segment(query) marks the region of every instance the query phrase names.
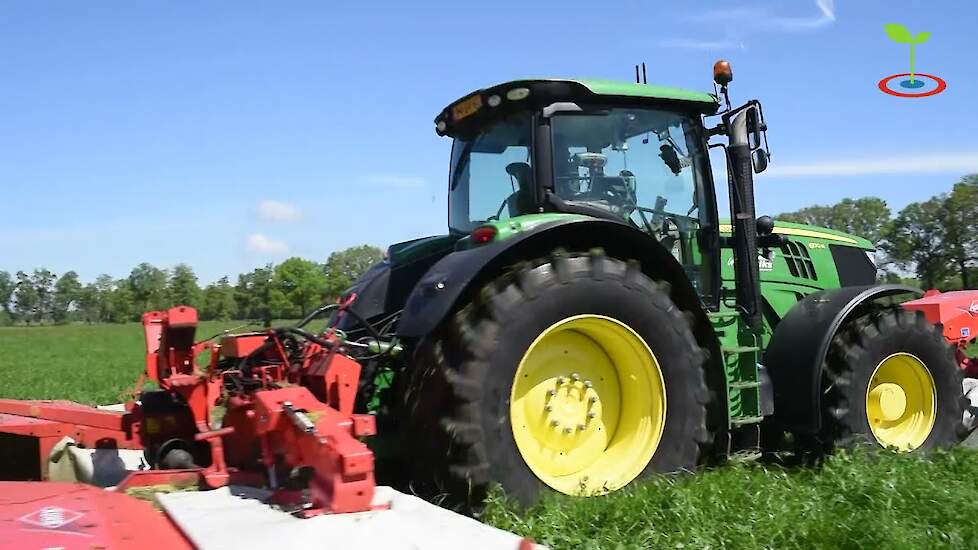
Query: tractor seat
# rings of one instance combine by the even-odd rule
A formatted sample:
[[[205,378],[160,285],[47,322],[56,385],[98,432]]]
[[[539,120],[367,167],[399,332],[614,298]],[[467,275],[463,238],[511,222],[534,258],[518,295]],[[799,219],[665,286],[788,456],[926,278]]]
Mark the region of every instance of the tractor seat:
[[[517,190],[506,199],[508,211],[510,217],[533,213],[536,211],[537,203],[535,189],[533,182],[532,168],[528,163],[522,162],[515,162],[507,165],[505,171],[517,182]]]

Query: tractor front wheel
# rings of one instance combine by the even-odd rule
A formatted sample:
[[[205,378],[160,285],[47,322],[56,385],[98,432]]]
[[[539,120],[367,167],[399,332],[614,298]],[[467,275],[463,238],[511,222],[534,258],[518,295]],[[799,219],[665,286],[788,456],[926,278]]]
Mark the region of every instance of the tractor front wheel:
[[[964,434],[963,407],[968,403],[962,392],[962,376],[952,349],[943,338],[940,328],[928,323],[921,313],[895,308],[853,322],[834,339],[827,362],[823,385],[823,428],[819,438],[826,446],[848,446],[859,441],[904,452],[951,447]]]
[[[696,343],[686,317],[672,302],[665,286],[651,281],[638,267],[597,253],[586,256],[562,256],[525,266],[487,285],[478,301],[462,309],[438,334],[420,344],[402,404],[415,465],[454,501],[478,505],[493,481],[522,503],[532,503],[545,487],[570,495],[595,495],[619,489],[645,473],[691,470],[697,465],[701,445],[707,441],[706,404],[709,396],[701,367],[705,356]]]

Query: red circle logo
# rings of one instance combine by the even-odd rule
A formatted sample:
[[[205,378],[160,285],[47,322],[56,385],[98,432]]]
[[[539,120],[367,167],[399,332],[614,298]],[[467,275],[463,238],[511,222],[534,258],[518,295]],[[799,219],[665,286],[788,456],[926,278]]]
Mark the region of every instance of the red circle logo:
[[[886,77],[879,81],[878,86],[881,91],[892,96],[910,98],[921,98],[936,95],[944,91],[947,87],[946,82],[939,77],[933,75],[922,73],[915,73],[915,76],[928,78],[934,81],[937,85],[934,89],[919,93],[911,92],[903,92],[890,89],[888,85],[892,80],[902,77],[908,77],[911,73],[903,73],[901,74],[896,74]]]

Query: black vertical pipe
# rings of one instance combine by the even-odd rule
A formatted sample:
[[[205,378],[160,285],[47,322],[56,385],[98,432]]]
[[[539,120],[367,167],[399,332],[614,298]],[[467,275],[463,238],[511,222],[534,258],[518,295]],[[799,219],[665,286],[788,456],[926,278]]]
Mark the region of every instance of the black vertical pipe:
[[[729,133],[728,157],[730,198],[733,231],[734,261],[736,288],[736,299],[748,326],[757,329],[761,329],[761,293],[759,277],[756,217],[752,172],[751,153],[748,141],[747,117],[748,108],[723,117]]]

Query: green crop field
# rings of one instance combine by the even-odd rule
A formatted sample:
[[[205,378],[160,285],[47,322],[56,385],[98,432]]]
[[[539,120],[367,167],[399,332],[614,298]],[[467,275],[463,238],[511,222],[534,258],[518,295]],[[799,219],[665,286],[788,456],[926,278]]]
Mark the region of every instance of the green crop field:
[[[526,512],[497,498],[489,507],[485,519],[491,524],[529,536],[553,548],[569,549],[668,548],[847,548],[884,549],[978,548],[978,499],[974,499],[978,469],[978,454],[965,448],[948,453],[935,453],[924,459],[887,453],[860,453],[831,457],[822,468],[785,469],[757,464],[726,465],[694,476],[651,479],[599,499],[550,498]]]
[[[123,401],[143,370],[145,353],[142,325],[137,323],[123,324],[74,325],[27,327],[0,327],[0,397],[24,399],[66,399],[88,404],[109,404]],[[212,321],[199,324],[198,335],[204,339],[225,329],[240,326],[242,322],[231,321],[225,322]]]
[[[861,453],[832,457],[823,467],[790,469],[760,464],[728,464],[694,476],[652,478],[601,499],[576,499],[553,495],[529,510],[521,510],[496,494],[482,518],[491,524],[523,534],[555,549],[624,548],[978,548],[978,499],[974,498],[978,481],[978,454],[964,448],[920,458],[883,453]],[[94,404],[121,402],[142,370],[144,349],[140,324],[0,328],[0,397],[69,399]],[[202,322],[199,334],[205,338],[239,323]]]

